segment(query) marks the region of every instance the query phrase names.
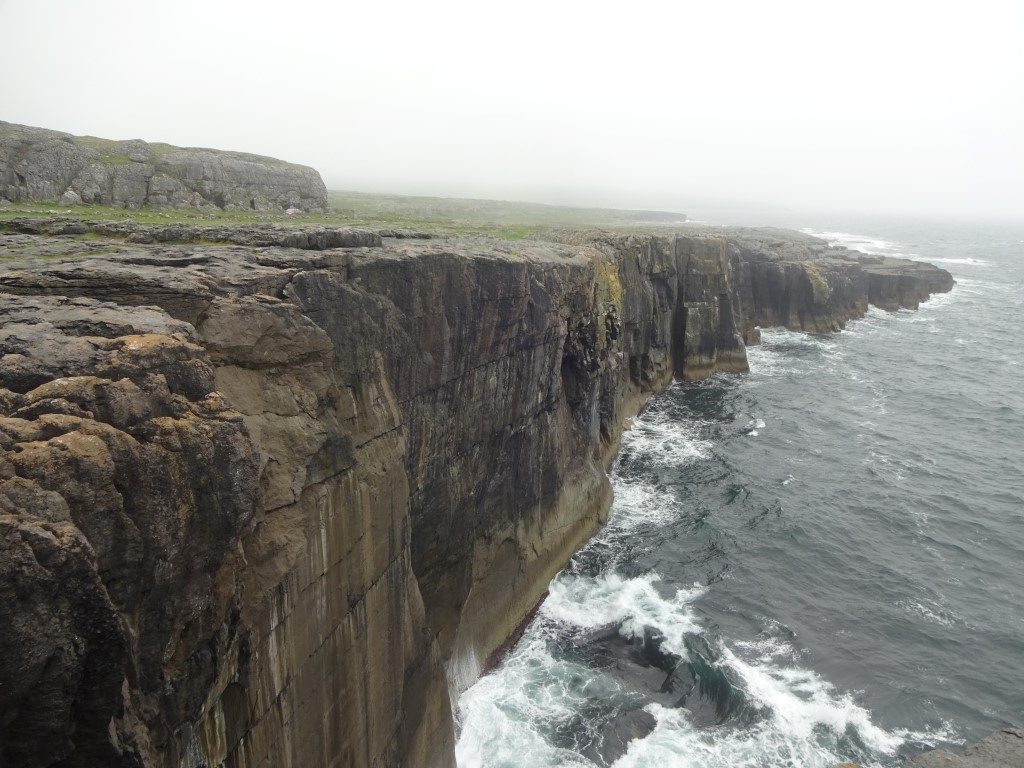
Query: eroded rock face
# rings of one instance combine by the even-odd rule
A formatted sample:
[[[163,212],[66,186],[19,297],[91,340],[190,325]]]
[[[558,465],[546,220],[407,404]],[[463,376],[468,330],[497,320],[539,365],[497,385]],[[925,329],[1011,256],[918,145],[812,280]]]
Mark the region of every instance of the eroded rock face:
[[[200,706],[217,670],[218,656],[236,632],[238,607],[234,587],[222,580],[222,568],[255,512],[258,458],[240,418],[214,389],[213,369],[190,327],[153,308],[133,311],[88,299],[5,296],[0,309],[0,445],[0,526],[4,543],[0,548],[1,680],[0,754],[9,765],[116,765],[124,753],[146,752],[150,739],[161,739],[160,725]],[[138,730],[135,721],[150,712],[162,714],[151,733]]]
[[[318,173],[311,168],[257,155],[200,148],[181,148],[163,144],[150,144],[138,140],[118,141],[74,136],[65,133],[0,121],[0,198],[13,202],[28,201],[99,204],[135,209],[146,205],[158,207],[179,207],[269,211],[293,208],[308,211],[327,210],[326,189]]]
[[[0,235],[0,248],[11,258],[0,269],[0,528],[2,532],[0,618],[14,629],[0,637],[0,760],[13,765],[242,766],[453,766],[453,730],[449,695],[472,683],[486,657],[511,635],[564,562],[604,521],[611,499],[607,470],[627,419],[672,378],[746,369],[744,342],[763,321],[826,330],[864,311],[873,273],[843,253],[800,251],[763,239],[698,235],[669,237],[571,234],[555,242],[402,239],[338,230],[296,233],[225,232],[220,245],[172,243],[165,231],[136,227],[109,241],[73,240],[74,225],[43,222]],[[932,289],[930,271],[886,296],[908,301]]]

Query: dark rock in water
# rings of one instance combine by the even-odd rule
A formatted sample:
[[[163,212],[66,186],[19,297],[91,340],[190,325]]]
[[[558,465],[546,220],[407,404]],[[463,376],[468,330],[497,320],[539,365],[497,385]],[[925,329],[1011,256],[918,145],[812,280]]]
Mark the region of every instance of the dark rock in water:
[[[626,637],[620,634],[620,624],[610,624],[571,637],[566,653],[579,653],[585,662],[601,668],[603,673],[619,681],[625,690],[641,692],[644,700],[655,700],[664,706],[688,709],[690,721],[697,727],[708,727],[739,720],[746,724],[759,718],[758,712],[749,706],[742,691],[734,686],[721,668],[715,664],[715,652],[699,634],[685,637],[688,654],[686,659],[665,650],[663,637],[655,630],[647,627],[639,637]]]
[[[657,723],[655,717],[644,710],[631,710],[620,714],[609,720],[603,727],[598,739],[583,751],[583,755],[602,766],[609,766],[625,754],[631,741],[645,737],[653,731]]]
[[[647,663],[662,670],[672,670],[677,664],[679,660],[677,655],[665,649],[665,636],[659,631],[650,627],[644,627],[643,636],[637,640],[641,658]]]
[[[608,471],[627,419],[671,380],[746,370],[744,340],[755,326],[777,323],[824,331],[862,313],[869,300],[869,266],[814,239],[763,231],[660,236],[563,233],[557,242],[401,238],[363,230],[146,228],[53,220],[0,225],[0,709],[0,765],[172,768],[229,765],[443,768],[455,764],[449,693],[471,684],[487,657],[515,631],[566,559],[604,523],[611,499]],[[652,630],[629,640],[605,627],[580,653],[663,702],[719,711],[728,691],[713,680],[711,658],[662,690],[679,661]],[[78,144],[58,133],[24,181],[43,195],[49,166],[78,178]],[[933,289],[934,267],[898,267],[896,288],[876,294],[908,302]],[[606,739],[613,750],[651,726],[648,716],[631,713]],[[147,145],[130,143],[112,166],[146,165]],[[135,170],[116,180],[117,201],[141,181]]]
[[[964,749],[961,755],[940,749],[924,753],[908,760],[905,764],[910,768],[1024,768],[1024,731],[1020,728],[1006,728],[989,735],[977,743]]]
[[[687,659],[680,661],[664,680],[660,692],[673,695],[673,706],[688,709],[690,721],[697,727],[708,727],[739,719],[747,723],[756,719],[756,712],[749,709],[743,691],[735,687],[722,669],[714,663],[715,656],[705,641],[697,635],[686,638],[688,653]]]
[[[613,622],[594,628],[588,629],[573,636],[572,641],[573,645],[586,648],[602,644],[622,642],[624,639],[620,634],[621,622]]]
[[[257,155],[200,148],[183,148],[162,144],[148,144],[139,140],[117,141],[79,136],[0,121],[0,198],[12,201],[58,201],[66,205],[89,203],[136,209],[142,206],[208,208],[269,211],[293,208],[308,211],[327,210],[326,189],[319,174],[311,168]]]

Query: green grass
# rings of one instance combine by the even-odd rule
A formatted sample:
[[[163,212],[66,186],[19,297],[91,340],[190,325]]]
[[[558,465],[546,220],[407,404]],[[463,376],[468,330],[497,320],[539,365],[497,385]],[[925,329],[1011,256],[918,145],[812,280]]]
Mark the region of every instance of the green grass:
[[[132,221],[149,225],[187,224],[197,226],[252,225],[321,225],[325,226],[411,229],[441,236],[486,235],[512,241],[542,236],[552,229],[601,228],[627,232],[647,232],[677,226],[679,215],[609,209],[579,208],[499,201],[401,196],[332,191],[329,195],[331,211],[327,213],[309,213],[293,217],[271,212],[151,208],[135,210],[95,205],[64,206],[57,203],[19,203],[0,208],[0,222],[21,217],[51,217],[92,221]],[[662,216],[666,221],[646,221],[653,216]]]
[[[635,227],[639,225],[667,226],[676,225],[686,217],[683,213],[560,206],[510,201],[376,194],[340,191],[329,191],[331,209],[348,212],[356,216],[394,216],[457,226],[524,227]]]
[[[75,137],[71,140],[80,148],[92,150],[96,153],[100,162],[110,165],[128,165],[131,161],[128,155],[121,151],[122,147],[122,142],[87,136]]]
[[[108,206],[90,205],[65,206],[54,203],[17,203],[0,209],[0,223],[17,218],[53,218],[92,221],[132,221],[146,225],[186,224],[201,227],[259,225],[297,226],[302,225],[404,229],[423,231],[436,235],[489,235],[509,240],[516,240],[528,237],[536,231],[537,227],[517,226],[498,226],[481,223],[470,223],[421,218],[395,213],[383,213],[376,215],[355,215],[351,213],[309,213],[294,217],[269,212],[147,208],[132,210]]]

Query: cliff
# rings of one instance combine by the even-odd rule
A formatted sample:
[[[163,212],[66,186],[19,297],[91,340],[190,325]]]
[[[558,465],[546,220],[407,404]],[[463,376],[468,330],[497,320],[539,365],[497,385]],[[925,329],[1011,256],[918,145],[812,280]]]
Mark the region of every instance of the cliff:
[[[183,148],[134,140],[118,141],[80,136],[0,121],[0,199],[15,202],[60,202],[64,204],[98,204],[135,209],[147,206],[269,211],[293,208],[309,211],[327,210],[327,194],[323,181],[314,169],[259,155],[198,148]]]
[[[451,766],[453,735],[450,695],[473,681],[487,657],[512,634],[566,560],[604,522],[612,498],[607,472],[627,420],[672,379],[746,370],[745,342],[756,341],[758,324],[828,331],[865,312],[869,301],[912,306],[932,291],[952,288],[950,275],[926,264],[874,260],[792,234],[748,231],[670,236],[564,233],[547,242],[416,238],[405,232],[270,228],[219,232],[21,220],[0,227],[0,558],[0,736],[0,764],[16,766]]]

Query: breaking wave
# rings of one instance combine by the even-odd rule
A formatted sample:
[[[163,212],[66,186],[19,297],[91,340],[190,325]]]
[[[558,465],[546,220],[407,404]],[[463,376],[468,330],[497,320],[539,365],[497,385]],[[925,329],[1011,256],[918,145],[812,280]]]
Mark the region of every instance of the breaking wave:
[[[851,692],[844,692],[799,663],[800,653],[779,627],[770,626],[754,640],[732,640],[715,636],[701,618],[698,604],[707,586],[672,587],[654,570],[630,576],[613,569],[590,573],[571,564],[552,584],[534,622],[503,664],[466,691],[457,704],[460,733],[456,754],[461,768],[544,766],[638,768],[672,765],[718,767],[793,765],[831,767],[853,758],[867,765],[892,754],[909,739],[932,741],[946,734],[916,734],[882,729]],[[611,546],[637,527],[669,523],[679,512],[677,500],[667,491],[617,471],[614,477],[616,500],[608,527],[587,549]],[[670,421],[662,411],[654,410],[625,436],[623,451],[654,466],[708,459],[711,445],[692,428]],[[622,714],[640,710],[653,717],[653,730],[630,743],[623,753],[602,757],[602,746]],[[645,686],[620,669],[634,664],[647,671],[654,684]],[[585,549],[573,563],[587,560]]]

